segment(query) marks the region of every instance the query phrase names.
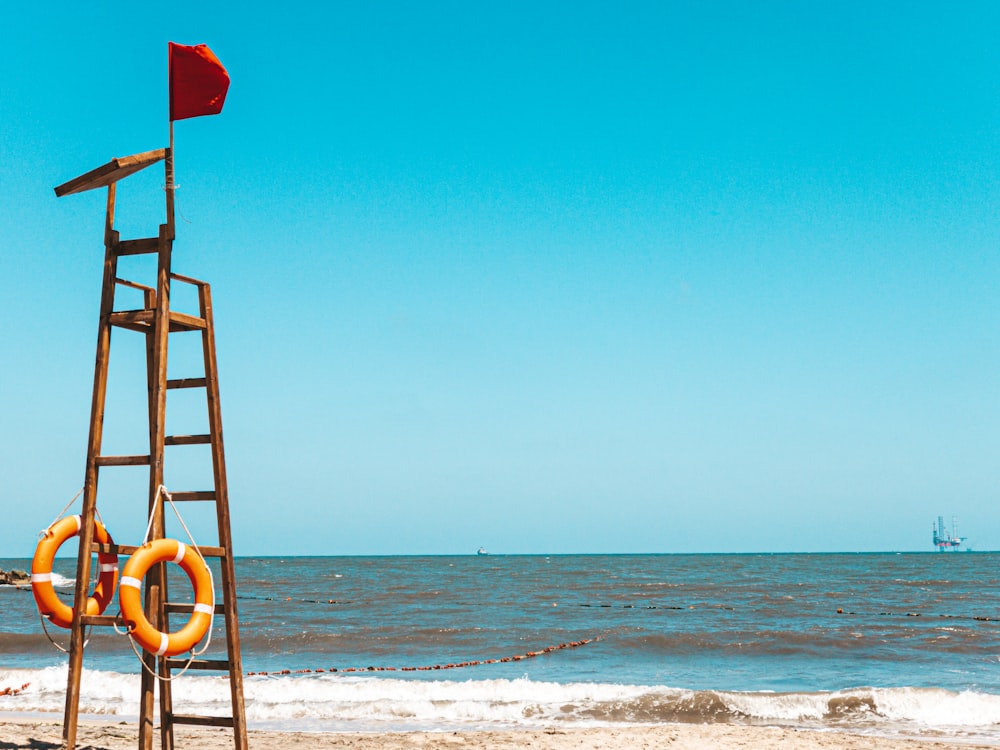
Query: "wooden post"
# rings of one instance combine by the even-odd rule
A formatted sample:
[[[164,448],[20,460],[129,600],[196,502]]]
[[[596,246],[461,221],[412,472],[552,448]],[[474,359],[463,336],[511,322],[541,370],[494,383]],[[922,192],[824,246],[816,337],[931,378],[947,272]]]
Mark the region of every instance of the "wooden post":
[[[168,225],[160,225],[155,315],[152,332],[148,334],[152,339],[152,389],[149,393],[149,411],[152,421],[150,428],[150,463],[148,512],[152,515],[149,540],[163,539],[165,525],[164,502],[160,495],[160,488],[164,482],[164,454],[167,368],[170,319],[170,288],[172,240]],[[165,676],[162,660],[147,652],[142,655],[147,668],[143,670],[140,709],[140,750],[151,750],[153,738],[154,694],[158,675]],[[164,611],[163,605],[166,600],[166,575],[165,564],[161,563],[152,568],[146,579],[145,613],[148,620],[158,630],[163,628]],[[169,710],[169,687],[163,688],[169,683],[161,683],[161,709],[165,703]],[[170,749],[165,735],[163,745],[166,750]],[[169,149],[166,164],[171,162]],[[165,734],[168,727],[163,723]]]
[[[111,329],[110,316],[113,309],[115,280],[117,271],[117,254],[114,249],[118,241],[118,234],[114,229],[115,195],[115,183],[108,184],[105,231],[105,256],[89,437],[81,517],[84,521],[80,530],[76,580],[74,595],[74,611],[70,637],[70,650],[63,732],[63,739],[68,748],[75,747],[84,641],[84,630],[80,619],[86,610],[91,569],[91,545],[93,541],[93,521],[95,517],[98,482],[97,458],[101,447],[106,396]]]
[[[225,604],[225,611],[227,639],[227,658],[229,662],[231,702],[233,712],[235,750],[247,750],[247,744],[241,651],[239,634],[235,577],[224,447],[216,352],[214,336],[213,313],[210,287],[205,283],[198,286],[200,313],[208,325],[202,332],[203,350],[209,425],[211,437],[219,545],[228,551],[221,563],[223,600]]]
[[[172,119],[169,124],[169,146],[166,153],[165,162],[165,177],[166,221],[169,237],[172,241],[175,237],[174,208],[176,186],[174,176],[174,124]]]

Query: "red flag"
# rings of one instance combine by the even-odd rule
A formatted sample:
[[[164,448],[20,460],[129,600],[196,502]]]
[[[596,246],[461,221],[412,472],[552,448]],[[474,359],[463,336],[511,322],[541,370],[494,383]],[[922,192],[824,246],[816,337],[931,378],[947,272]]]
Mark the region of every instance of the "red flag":
[[[230,83],[229,75],[221,63],[207,45],[186,46],[168,42],[169,64],[170,121],[216,114],[221,112]]]

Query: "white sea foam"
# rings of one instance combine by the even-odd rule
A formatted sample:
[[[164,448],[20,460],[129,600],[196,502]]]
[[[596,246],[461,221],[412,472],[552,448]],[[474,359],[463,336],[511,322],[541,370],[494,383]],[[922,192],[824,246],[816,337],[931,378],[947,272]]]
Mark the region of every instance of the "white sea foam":
[[[1000,696],[968,691],[957,693],[936,689],[899,688],[873,690],[879,711],[889,719],[911,722],[937,727],[980,727],[1000,724]]]
[[[884,720],[924,727],[945,728],[1000,726],[1000,695],[970,691],[954,692],[942,689],[901,687],[897,688],[861,688],[841,691],[813,693],[721,692],[715,694],[731,712],[754,720],[793,721],[830,721],[841,719],[847,723],[868,720]],[[665,695],[674,691],[662,689]],[[689,691],[688,696],[697,695]]]
[[[692,691],[663,687],[586,683],[563,684],[522,679],[460,681],[380,678],[326,673],[319,675],[245,678],[246,716],[253,727],[282,729],[378,731],[390,730],[546,726],[556,723],[581,726],[614,724],[720,720],[895,733],[944,735],[1000,740],[1000,696],[982,693],[910,688],[873,689],[865,688],[827,693],[753,693]],[[27,712],[62,712],[66,686],[66,667],[0,670],[0,694],[8,687],[21,692],[0,697],[0,710]],[[135,716],[138,708],[139,675],[85,670],[81,685],[80,711],[85,714]],[[178,712],[223,715],[230,711],[228,682],[225,678],[187,675],[174,682],[173,697]]]

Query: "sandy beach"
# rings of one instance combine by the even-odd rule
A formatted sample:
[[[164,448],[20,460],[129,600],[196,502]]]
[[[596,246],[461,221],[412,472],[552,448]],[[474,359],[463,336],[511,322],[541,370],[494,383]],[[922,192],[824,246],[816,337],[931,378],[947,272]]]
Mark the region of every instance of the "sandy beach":
[[[355,733],[310,733],[255,731],[249,732],[249,746],[255,750],[282,750],[293,746],[318,750],[349,748],[356,750],[406,750],[419,747],[425,750],[516,748],[530,747],[539,750],[617,750],[621,748],[670,748],[680,750],[771,748],[794,750],[832,749],[849,750],[963,750],[996,746],[990,745],[876,737],[836,732],[710,724],[666,724],[615,728],[564,728],[445,732]],[[0,750],[54,750],[61,747],[62,725],[56,721],[5,718],[0,723]],[[135,723],[109,723],[81,721],[76,746],[93,750],[132,750],[138,743]],[[177,731],[175,745],[190,750],[225,750],[233,746],[231,729],[184,728]]]

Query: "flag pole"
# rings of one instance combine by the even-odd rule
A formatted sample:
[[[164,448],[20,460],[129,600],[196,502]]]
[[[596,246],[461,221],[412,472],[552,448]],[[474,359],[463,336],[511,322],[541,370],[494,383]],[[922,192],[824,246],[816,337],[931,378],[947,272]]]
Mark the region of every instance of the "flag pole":
[[[174,177],[174,162],[173,158],[174,148],[173,92],[173,55],[172,46],[168,41],[168,105],[169,143],[165,158],[165,182],[164,186],[166,203],[166,223],[168,236],[172,240],[174,236],[174,194],[175,190]]]
[[[175,191],[174,172],[174,122],[171,118],[169,122],[169,146],[167,150],[165,161],[165,180],[166,202],[167,224],[171,240],[174,235],[174,195]]]

